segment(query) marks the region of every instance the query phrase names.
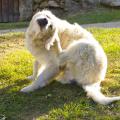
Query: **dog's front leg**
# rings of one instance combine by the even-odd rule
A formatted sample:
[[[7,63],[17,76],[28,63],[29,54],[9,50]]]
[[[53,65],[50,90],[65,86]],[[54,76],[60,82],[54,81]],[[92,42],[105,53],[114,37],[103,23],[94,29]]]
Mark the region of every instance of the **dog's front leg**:
[[[36,76],[37,77],[39,67],[39,63],[36,59],[33,65],[33,75],[27,77],[27,79],[34,80],[35,80]]]
[[[54,43],[56,40],[57,44],[58,50],[61,54],[62,50],[62,49],[59,36],[58,35],[58,30],[56,28],[55,32],[52,37],[48,39],[45,45],[45,47],[49,52],[51,45],[52,47]]]
[[[22,90],[21,88],[21,92],[31,92],[39,88],[41,88],[45,86],[50,83],[51,80],[57,75],[59,71],[59,67],[54,65],[54,64],[48,66],[42,71],[44,72],[41,72],[40,76],[39,74],[37,80],[33,81],[33,83],[32,84],[28,86],[23,88]]]

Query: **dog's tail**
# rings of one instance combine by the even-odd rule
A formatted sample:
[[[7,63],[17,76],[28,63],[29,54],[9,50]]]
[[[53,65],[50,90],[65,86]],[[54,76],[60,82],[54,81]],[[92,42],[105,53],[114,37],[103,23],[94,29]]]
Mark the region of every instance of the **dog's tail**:
[[[112,102],[120,100],[120,96],[114,97],[107,97],[102,94],[100,90],[100,84],[98,83],[96,84],[83,86],[83,87],[87,93],[87,96],[90,97],[96,102],[100,104],[106,105],[111,103]]]

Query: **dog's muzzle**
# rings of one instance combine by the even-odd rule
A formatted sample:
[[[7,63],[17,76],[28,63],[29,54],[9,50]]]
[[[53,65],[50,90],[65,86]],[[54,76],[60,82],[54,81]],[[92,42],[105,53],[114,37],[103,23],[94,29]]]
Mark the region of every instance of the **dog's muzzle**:
[[[39,26],[43,28],[44,27],[48,24],[48,20],[45,18],[40,18],[42,19],[37,19],[37,22]]]

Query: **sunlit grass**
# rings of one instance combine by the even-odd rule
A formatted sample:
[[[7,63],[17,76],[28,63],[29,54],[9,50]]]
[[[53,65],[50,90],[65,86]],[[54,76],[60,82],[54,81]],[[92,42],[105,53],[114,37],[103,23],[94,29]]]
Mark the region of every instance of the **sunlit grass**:
[[[7,48],[1,47],[0,50],[4,50],[5,52],[0,58],[0,113],[0,117],[4,116],[9,120],[33,120],[35,117],[38,120],[95,120],[120,120],[120,101],[107,106],[99,105],[95,103],[90,99],[87,98],[85,93],[80,86],[72,85],[63,85],[57,82],[54,82],[44,88],[37,90],[34,92],[27,94],[20,93],[19,90],[30,83],[30,81],[26,79],[27,76],[32,74],[32,63],[34,59],[31,55],[23,46],[24,34],[22,33],[13,33],[1,36],[0,37],[0,45],[2,46],[4,41],[4,44],[8,44],[14,43],[14,51],[8,46]],[[106,81],[102,83],[102,89],[105,95],[120,95],[120,29],[105,29],[89,28],[88,30],[92,32],[97,40],[98,40],[103,47],[108,57],[108,69],[107,74],[105,79]],[[14,41],[18,42],[20,47],[16,47],[17,45]],[[11,41],[11,43],[8,42]]]

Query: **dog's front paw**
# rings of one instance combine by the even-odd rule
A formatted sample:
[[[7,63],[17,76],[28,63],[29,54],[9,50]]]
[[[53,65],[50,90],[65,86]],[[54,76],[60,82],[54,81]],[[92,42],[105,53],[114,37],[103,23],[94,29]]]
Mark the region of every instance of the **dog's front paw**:
[[[32,74],[31,76],[28,76],[27,79],[31,80],[35,80],[35,78]]]
[[[49,52],[51,45],[50,44],[46,44],[45,47]]]
[[[26,93],[31,92],[35,90],[33,86],[32,85],[28,85],[30,86],[25,87],[20,90],[20,92]]]
[[[51,37],[50,40],[49,38],[45,45],[45,48],[49,51],[51,46],[53,46],[54,42]]]

